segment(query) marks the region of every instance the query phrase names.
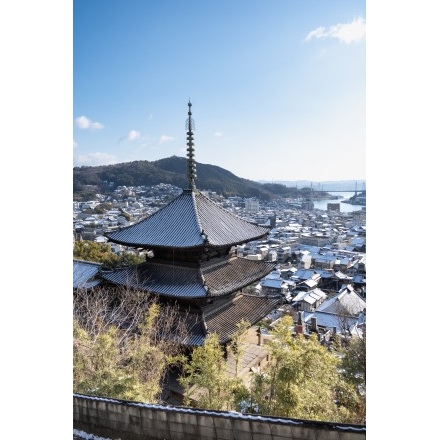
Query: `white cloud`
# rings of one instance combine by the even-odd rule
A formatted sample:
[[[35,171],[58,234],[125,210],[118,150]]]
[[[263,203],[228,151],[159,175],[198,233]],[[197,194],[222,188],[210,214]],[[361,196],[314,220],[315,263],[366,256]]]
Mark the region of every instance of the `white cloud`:
[[[325,29],[325,28],[321,26],[316,29],[312,31],[306,36],[305,41],[309,41],[314,38],[318,38],[318,39],[323,37],[326,36]]]
[[[366,20],[360,17],[355,19],[350,23],[340,23],[329,27],[328,30],[322,26],[312,31],[306,36],[305,41],[309,41],[315,38],[333,38],[337,39],[341,42],[348,44],[361,41],[365,39],[366,31]]]
[[[159,140],[159,144],[161,144],[169,141],[174,140],[174,137],[166,135],[162,135]]]
[[[114,164],[118,163],[116,156],[110,155],[111,154],[96,152],[98,153],[92,153],[85,155],[79,155],[74,158],[74,166],[90,166],[107,165]]]
[[[79,145],[74,139],[73,141],[73,148],[79,147],[77,146]]]
[[[96,130],[103,129],[104,125],[99,122],[94,122],[85,116],[81,116],[75,119],[75,125],[79,128],[85,130]]]
[[[224,133],[222,132],[215,132],[214,135],[216,137],[223,137],[224,135]]]
[[[122,143],[120,142],[128,141],[141,140],[141,134],[139,131],[135,130],[130,130],[127,135],[124,136],[119,138],[117,141],[117,143]]]
[[[127,136],[127,138],[129,141],[133,140],[140,139],[140,132],[135,130],[130,130]]]

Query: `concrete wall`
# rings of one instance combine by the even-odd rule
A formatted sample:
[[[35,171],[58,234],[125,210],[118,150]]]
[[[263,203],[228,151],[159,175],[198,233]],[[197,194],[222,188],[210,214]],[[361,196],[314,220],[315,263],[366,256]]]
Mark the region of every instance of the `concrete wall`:
[[[266,440],[361,440],[366,439],[366,426],[319,422],[314,422],[296,419],[278,418],[248,415],[232,412],[212,411],[188,408],[148,404],[73,394],[73,428],[92,434],[110,439],[133,440]]]

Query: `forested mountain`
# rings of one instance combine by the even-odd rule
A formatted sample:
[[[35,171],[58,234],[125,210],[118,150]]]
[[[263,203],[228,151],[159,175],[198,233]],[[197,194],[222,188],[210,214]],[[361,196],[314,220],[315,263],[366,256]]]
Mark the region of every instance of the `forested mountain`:
[[[81,198],[81,195],[86,195],[92,189],[104,194],[119,186],[148,186],[162,183],[174,185],[183,189],[188,188],[187,177],[187,158],[173,156],[155,161],[136,161],[111,165],[99,166],[86,166],[73,168],[73,188],[74,198]],[[262,200],[272,200],[275,196],[290,197],[295,197],[303,191],[294,188],[290,188],[284,185],[275,183],[260,183],[238,177],[223,168],[213,165],[196,163],[196,187],[201,190],[210,190],[227,197],[233,196],[248,197],[256,197]],[[304,188],[307,193],[310,188]],[[108,185],[113,182],[112,186]]]

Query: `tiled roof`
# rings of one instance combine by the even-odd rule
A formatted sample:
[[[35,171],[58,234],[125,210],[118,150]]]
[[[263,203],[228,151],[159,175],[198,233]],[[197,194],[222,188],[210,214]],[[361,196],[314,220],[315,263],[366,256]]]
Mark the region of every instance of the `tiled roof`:
[[[265,278],[261,283],[262,286],[269,288],[281,289],[283,284],[284,284],[287,282],[283,279],[271,279]]]
[[[293,299],[294,302],[305,301],[310,304],[314,304],[317,300],[324,299],[328,296],[321,289],[317,288],[314,289],[310,291],[298,293]]]
[[[349,288],[344,289],[336,296],[329,299],[320,305],[316,310],[324,312],[337,314],[343,311],[347,312],[351,315],[357,315],[361,311],[366,310],[366,301],[364,300],[349,286]]]
[[[301,280],[306,280],[312,277],[315,273],[316,272],[312,269],[305,269],[299,268],[292,277],[293,278],[297,278]]]
[[[218,264],[214,264],[210,265],[204,264],[201,269],[205,282],[209,289],[210,295],[215,296],[221,295],[235,291],[247,286],[252,283],[259,280],[268,274],[275,268],[276,264],[260,260],[251,260],[246,258],[234,257],[225,260]]]
[[[298,302],[304,300],[302,299],[308,295],[308,292],[306,291],[300,291],[294,298],[293,296],[292,302]]]
[[[332,313],[315,311],[316,312],[309,312],[305,311],[304,314],[304,323],[310,323],[312,317],[317,318],[317,325],[330,329],[336,326],[337,332],[341,333],[341,318],[336,314]]]
[[[304,322],[310,325],[312,317],[317,319],[317,325],[329,329],[336,328],[337,333],[340,333],[344,331],[347,324],[350,328],[350,333],[352,334],[356,333],[359,337],[363,334],[362,329],[358,328],[366,323],[366,315],[361,313],[360,313],[358,317],[354,316],[348,319],[335,313],[319,311],[315,310],[317,311],[311,312],[304,311]]]
[[[219,247],[238,244],[261,238],[269,232],[270,228],[259,226],[244,220],[223,208],[198,191],[185,190],[167,205],[147,218],[137,223],[105,235],[110,241],[134,247],[159,247],[190,248],[206,246],[211,247]]]
[[[279,306],[279,298],[269,297],[263,297],[251,295],[239,295],[230,303],[223,308],[215,311],[215,304],[209,308],[204,308],[205,322],[208,333],[218,333],[221,343],[225,343],[229,341],[231,337],[237,330],[237,324],[243,319],[248,320],[253,325],[266,316],[275,308]]]
[[[258,261],[237,257],[218,260],[214,263],[205,263],[199,266],[195,265],[172,264],[150,260],[139,265],[101,274],[104,279],[115,284],[143,290],[169,297],[190,298],[204,298],[208,296],[219,296],[236,291],[262,278],[274,268],[275,264],[262,261]]]
[[[125,286],[130,288],[149,291],[149,292],[171,297],[192,298],[206,297],[207,291],[203,284],[201,276],[200,270],[196,268],[178,265],[173,265],[152,262],[148,262],[102,274],[103,279],[118,285]]]
[[[321,270],[317,269],[316,271],[320,276],[323,279],[330,279],[334,277],[334,273],[329,271],[323,270]]]
[[[348,276],[348,275],[340,271],[338,271],[334,273],[334,277],[339,279],[340,280],[348,280],[352,278]]]
[[[206,331],[202,315],[197,313],[190,313],[184,317],[184,324],[186,328],[187,334],[185,338],[180,342],[184,345],[189,346],[199,346],[203,345],[206,335]]]
[[[313,279],[309,279],[302,282],[307,285],[309,288],[313,288],[317,286],[319,284]]]
[[[262,297],[251,295],[245,295],[239,294],[233,298],[224,298],[215,300],[213,304],[206,306],[199,312],[195,311],[182,316],[187,334],[181,342],[185,346],[202,346],[206,337],[209,333],[217,333],[222,344],[227,343],[238,329],[237,324],[243,319],[247,320],[253,325],[273,311],[279,304],[279,298],[269,297]]]
[[[365,283],[366,281],[364,276],[360,274],[355,274],[352,279],[353,283]]]
[[[94,287],[98,285],[100,281],[94,278],[99,272],[102,266],[100,263],[91,262],[80,260],[73,260],[73,289],[87,288],[85,289]]]

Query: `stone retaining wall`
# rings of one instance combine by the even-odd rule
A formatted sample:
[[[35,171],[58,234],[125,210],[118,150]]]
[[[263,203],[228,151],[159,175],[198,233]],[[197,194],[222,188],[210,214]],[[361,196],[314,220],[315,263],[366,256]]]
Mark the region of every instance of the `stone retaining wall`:
[[[164,406],[74,394],[73,399],[73,428],[92,434],[114,440],[212,440],[324,440],[361,440],[366,439],[366,426],[310,421],[295,419],[267,417],[251,415],[246,415],[234,412],[212,411],[182,407]]]

